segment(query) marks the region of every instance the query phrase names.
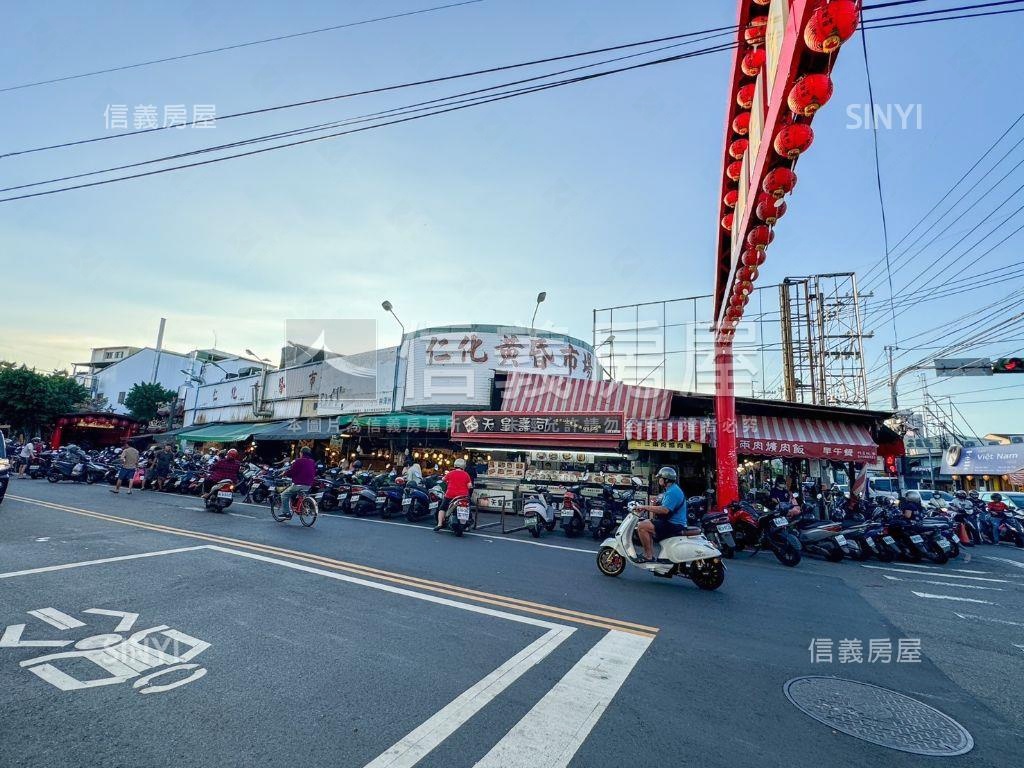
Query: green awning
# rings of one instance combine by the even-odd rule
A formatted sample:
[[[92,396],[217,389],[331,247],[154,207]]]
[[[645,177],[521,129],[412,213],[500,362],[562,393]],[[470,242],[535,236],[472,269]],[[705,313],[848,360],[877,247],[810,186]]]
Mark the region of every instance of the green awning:
[[[242,441],[253,435],[257,435],[277,428],[285,422],[275,422],[265,423],[244,423],[212,425],[180,433],[178,438],[192,442],[210,442],[229,443]]]
[[[373,434],[402,432],[448,434],[451,429],[451,414],[427,414],[405,413],[399,413],[359,416],[345,426],[350,431],[357,429]]]

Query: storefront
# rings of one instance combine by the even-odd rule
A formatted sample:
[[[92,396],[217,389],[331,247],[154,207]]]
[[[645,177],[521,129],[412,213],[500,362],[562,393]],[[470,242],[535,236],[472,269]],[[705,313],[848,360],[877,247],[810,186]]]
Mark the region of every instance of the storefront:
[[[58,417],[51,439],[51,444],[54,449],[71,444],[75,444],[87,450],[121,445],[137,434],[143,425],[128,417],[106,412],[68,414]]]

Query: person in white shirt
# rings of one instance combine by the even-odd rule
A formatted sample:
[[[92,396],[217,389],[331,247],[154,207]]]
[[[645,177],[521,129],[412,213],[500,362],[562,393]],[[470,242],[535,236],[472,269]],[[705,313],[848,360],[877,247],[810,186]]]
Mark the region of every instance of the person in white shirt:
[[[422,484],[423,480],[422,468],[418,462],[409,466],[405,473],[406,479],[409,484]]]
[[[33,441],[27,441],[20,451],[21,464],[18,475],[19,478],[24,478],[27,470],[32,461],[36,456],[35,446]],[[38,437],[34,440],[38,441]]]

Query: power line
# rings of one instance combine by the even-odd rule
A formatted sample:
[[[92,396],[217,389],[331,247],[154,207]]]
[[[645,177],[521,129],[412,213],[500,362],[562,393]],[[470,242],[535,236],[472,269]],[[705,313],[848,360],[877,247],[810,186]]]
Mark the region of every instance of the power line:
[[[178,55],[59,77],[0,88],[0,93],[24,89],[74,80],[180,60],[306,36],[428,13],[483,2],[483,0],[463,0],[448,4],[351,22],[294,33],[207,49]]]
[[[424,113],[343,131],[205,160],[108,179],[4,198],[0,198],[0,203],[49,195],[72,190],[93,187],[226,161],[315,142],[420,119],[519,96],[529,93],[534,93],[570,84],[587,81],[622,72],[678,61],[698,56],[722,52],[736,48],[735,44],[724,44],[719,46],[595,73],[537,86],[521,92],[508,93]]]
[[[917,19],[909,21],[888,23],[889,24],[868,24],[861,27],[870,30],[909,26],[962,19],[970,19],[1007,14],[1024,12],[1024,8],[991,11],[975,14],[963,14],[940,18]]]
[[[735,30],[733,26],[713,28],[698,31],[572,53],[436,77],[288,103],[247,110],[216,117],[218,122],[232,119],[350,98],[427,85],[559,61],[694,37],[708,34]],[[150,134],[171,129],[177,126],[159,126],[125,133],[98,136],[0,154],[0,159],[15,156],[92,143]]]
[[[877,22],[936,15],[968,10],[975,10],[992,7],[1011,5],[1019,5],[1023,0],[999,0],[997,1],[942,9],[936,10],[902,14],[886,17],[876,17],[870,20],[873,22]]]

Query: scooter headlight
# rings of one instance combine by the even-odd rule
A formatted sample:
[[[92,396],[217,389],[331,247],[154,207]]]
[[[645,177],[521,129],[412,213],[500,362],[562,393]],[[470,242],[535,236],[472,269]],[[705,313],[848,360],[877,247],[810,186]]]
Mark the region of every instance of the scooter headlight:
[[[11,466],[10,460],[6,458],[0,458],[0,472],[9,470]]]

